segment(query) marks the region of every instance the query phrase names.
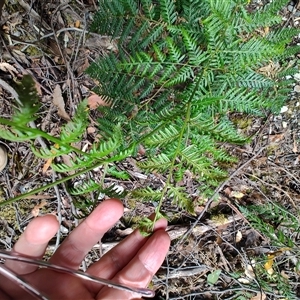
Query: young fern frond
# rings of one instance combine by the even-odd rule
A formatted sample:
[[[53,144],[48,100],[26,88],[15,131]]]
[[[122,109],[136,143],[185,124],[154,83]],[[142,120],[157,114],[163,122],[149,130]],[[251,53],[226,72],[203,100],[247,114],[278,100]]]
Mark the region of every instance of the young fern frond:
[[[62,143],[73,143],[79,141],[84,133],[88,124],[87,119],[88,121],[88,118],[87,101],[85,100],[80,103],[72,120],[62,127],[61,131],[60,136]]]
[[[118,187],[119,186],[113,185],[112,185],[107,188],[102,188],[102,185],[91,179],[87,180],[89,181],[84,182],[77,186],[69,189],[71,195],[81,195],[96,191],[99,193],[105,194],[109,197],[124,197],[126,194],[125,190],[121,192]]]
[[[123,150],[120,148],[122,140],[122,136],[120,135],[119,128],[115,127],[115,133],[113,137],[108,139],[107,141],[103,141],[98,144],[93,144],[92,148],[87,152],[80,156],[76,156],[75,159],[69,161],[69,165],[62,163],[53,163],[52,168],[58,172],[69,172],[73,170],[80,169],[88,168],[95,164],[112,162],[119,161],[126,157],[130,156],[132,153],[132,149]]]
[[[130,194],[132,197],[140,201],[158,201],[161,199],[162,193],[161,191],[154,190],[149,187],[145,187],[147,188],[142,188],[133,190]]]
[[[179,205],[177,206],[184,209],[188,211],[189,213],[194,214],[194,205],[191,199],[189,199],[185,191],[184,193],[184,188],[180,187],[175,187],[171,185],[170,184],[168,192],[168,196],[173,199],[174,204],[175,204]]]
[[[62,156],[62,155],[71,153],[73,150],[73,148],[66,144],[64,146],[63,144],[59,146],[51,146],[50,149],[46,148],[39,148],[39,150],[36,146],[32,145],[31,144],[31,149],[35,156],[45,159],[52,159],[56,157]]]
[[[141,169],[149,171],[155,171],[166,172],[171,166],[171,162],[168,156],[164,154],[160,154],[155,157],[153,157],[147,161],[145,162],[141,162],[137,164]]]
[[[21,130],[13,128],[4,127],[0,127],[0,134],[1,138],[12,141],[22,142],[23,141],[33,140],[40,136],[37,132],[32,132],[24,130]],[[3,119],[0,118],[0,123],[2,123]]]
[[[24,75],[20,83],[17,83],[15,89],[19,96],[16,100],[17,110],[16,108],[12,117],[12,121],[20,126],[25,126],[31,121],[35,120],[36,116],[35,115],[40,108],[39,99],[35,86],[35,82],[30,75]]]

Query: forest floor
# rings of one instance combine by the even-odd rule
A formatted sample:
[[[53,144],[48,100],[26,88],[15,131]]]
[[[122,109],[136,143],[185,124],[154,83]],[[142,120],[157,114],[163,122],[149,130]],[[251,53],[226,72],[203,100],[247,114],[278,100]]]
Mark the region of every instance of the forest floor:
[[[156,290],[158,299],[300,299],[300,172],[300,57],[296,56],[290,59],[299,64],[299,74],[294,75],[295,83],[291,88],[289,99],[278,116],[267,114],[262,119],[233,113],[232,117],[242,133],[253,136],[252,143],[242,146],[222,145],[238,158],[238,163],[230,167],[228,179],[216,191],[216,196],[210,206],[206,205],[211,199],[196,200],[195,215],[191,215],[166,202],[164,208],[170,220],[168,231],[173,241],[165,262],[153,280],[151,287]],[[1,57],[0,64],[0,79],[11,86],[25,74],[29,74],[34,78],[42,106],[34,125],[55,136],[66,121],[72,117],[79,102],[87,97],[90,108],[89,123],[84,139],[75,146],[84,149],[97,139],[97,119],[99,115],[95,106],[103,104],[93,92],[96,83],[83,72],[100,55],[104,55],[118,46],[110,38],[88,33],[88,28],[97,7],[94,0],[65,1],[61,0],[41,1],[20,0],[5,6],[2,10],[0,44]],[[62,241],[79,222],[74,216],[73,200],[64,185],[60,185],[57,190],[52,189],[0,208],[0,248],[10,250],[32,218],[48,213],[58,214],[62,221],[59,240]],[[0,201],[7,200],[25,192],[53,181],[57,175],[45,161],[34,156],[28,143],[4,141],[0,138],[0,142],[8,150],[8,165],[0,174]],[[150,215],[155,209],[155,202],[137,203],[125,197],[125,215],[85,259],[87,265],[100,257],[99,247],[105,252],[130,233],[141,217]],[[131,158],[117,165],[118,170],[126,170],[130,175],[130,179],[122,180],[113,177],[106,179],[108,184],[113,182],[128,190],[138,186],[162,185],[165,179],[157,174],[143,174],[136,165],[135,159]],[[292,1],[282,12],[283,26],[300,27],[300,5]],[[13,110],[12,94],[8,88],[0,85],[0,117],[10,118]],[[197,187],[187,175],[183,183],[194,193]],[[102,168],[90,172],[89,176],[101,178]],[[253,1],[252,10],[256,9],[263,5],[262,1]],[[273,72],[277,66],[271,61],[266,72]],[[47,251],[51,252],[57,245],[54,239]],[[63,161],[69,161],[67,154]]]

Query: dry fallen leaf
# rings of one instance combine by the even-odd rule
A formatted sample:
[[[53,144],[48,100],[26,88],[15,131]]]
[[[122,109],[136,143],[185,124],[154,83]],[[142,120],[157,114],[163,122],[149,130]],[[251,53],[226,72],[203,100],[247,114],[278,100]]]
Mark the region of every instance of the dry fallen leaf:
[[[242,238],[242,234],[241,231],[238,231],[236,235],[235,241],[237,242],[235,243],[239,243],[240,242]]]
[[[298,151],[298,149],[297,142],[296,134],[294,131],[293,136],[293,147],[292,151],[295,153],[299,152]]]
[[[286,251],[290,250],[290,248],[286,247],[284,247],[277,250],[278,251],[271,252],[267,254],[267,261],[264,266],[268,273],[271,275],[275,272],[274,271],[272,267],[274,262],[274,259],[285,252]]]
[[[255,274],[253,268],[249,263],[246,267],[245,272],[245,274],[248,278],[253,279],[255,278]]]
[[[232,191],[230,194],[230,196],[238,199],[240,199],[245,195],[243,193],[236,191]]]
[[[267,262],[266,262],[264,266],[267,272],[271,275],[275,272],[274,271],[272,267],[273,266],[274,258],[275,256],[271,254],[266,255],[268,256]]]
[[[25,64],[25,65],[29,67],[30,65],[31,67],[31,64],[29,60],[27,58],[25,54],[21,51],[17,49],[13,49],[12,52],[14,53],[14,57],[18,60],[19,64],[21,62]]]
[[[49,158],[44,165],[42,170],[42,174],[45,175],[51,164],[53,159],[51,158]]]
[[[283,278],[288,279],[290,278],[288,274],[287,275],[283,269],[280,273]]]
[[[230,196],[230,195],[232,191],[232,189],[228,187],[226,187],[223,192],[228,196]]]
[[[269,64],[262,67],[258,69],[258,72],[266,76],[270,77],[274,77],[278,72],[280,68],[280,66],[278,62],[269,61],[271,62]]]
[[[264,293],[258,292],[260,293],[256,293],[258,294],[250,299],[251,300],[265,300],[266,298],[266,294]]]
[[[270,135],[269,138],[270,142],[273,143],[277,143],[281,141],[282,141],[282,140],[284,137],[284,133],[280,134],[278,134]]]
[[[38,204],[33,208],[31,212],[34,217],[37,217],[39,214],[40,209],[47,205],[47,201],[43,199],[40,204]]]
[[[96,128],[91,126],[87,128],[87,132],[88,134],[92,134],[96,132]]]
[[[78,76],[82,74],[89,66],[90,65],[87,56],[82,64],[78,64],[78,68],[77,66],[76,70],[78,74]]]
[[[31,76],[33,80],[35,84],[35,88],[38,94],[38,95],[42,96],[43,95],[42,91],[41,86],[36,80],[33,76],[32,77],[31,75],[27,70],[23,70],[22,73],[24,75],[29,75]],[[36,69],[38,69],[37,67]]]
[[[269,34],[270,28],[268,26],[264,28],[264,33],[265,35]]]
[[[252,282],[250,280],[242,277],[237,279],[239,280],[238,281],[243,284],[249,284]]]
[[[58,85],[57,84],[53,92],[53,104],[57,107],[58,111],[58,115],[62,118],[67,121],[70,121],[71,119],[70,117],[65,110],[65,105],[64,100],[62,96],[62,92],[60,86]]]
[[[110,106],[111,104],[107,102],[104,101],[102,97],[96,94],[92,94],[92,95],[88,97],[88,105],[91,110],[93,110],[97,108],[99,106]]]
[[[3,63],[0,63],[0,70],[1,70],[5,72],[9,72],[12,76],[16,76],[14,75],[18,73],[18,72],[15,67],[14,67],[8,63],[4,62],[1,62]]]
[[[80,26],[80,20],[76,20],[75,24],[73,25],[77,28],[81,27]]]

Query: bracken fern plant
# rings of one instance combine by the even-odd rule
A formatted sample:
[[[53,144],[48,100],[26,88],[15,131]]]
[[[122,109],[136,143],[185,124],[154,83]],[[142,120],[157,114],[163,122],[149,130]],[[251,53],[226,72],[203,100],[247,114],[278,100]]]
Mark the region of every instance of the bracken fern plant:
[[[289,2],[285,0],[274,1],[255,13],[248,12],[247,5],[249,1],[237,0],[224,1],[220,0],[143,0],[139,1],[131,0],[101,0],[91,30],[102,35],[110,36],[117,42],[118,50],[100,58],[91,65],[87,72],[101,83],[96,90],[111,106],[101,108],[102,116],[99,120],[101,131],[104,136],[112,137],[116,123],[120,127],[124,137],[123,146],[142,144],[146,151],[146,159],[138,164],[141,169],[150,172],[154,171],[166,176],[165,186],[160,190],[154,190],[149,187],[133,191],[131,195],[143,199],[159,200],[158,213],[164,199],[171,199],[179,206],[191,212],[193,211],[193,204],[185,188],[178,185],[187,170],[192,173],[202,195],[211,195],[213,190],[226,177],[226,173],[217,164],[235,161],[222,147],[222,143],[243,144],[249,140],[238,133],[229,116],[229,112],[240,112],[259,116],[266,111],[277,113],[288,95],[290,82],[284,78],[296,70],[284,60],[299,51],[299,46],[286,46],[298,32],[296,29],[276,27],[282,21],[278,11]],[[276,70],[266,72],[270,66],[278,65]]]
[[[143,188],[132,191],[130,196],[141,199],[158,201],[156,212],[159,218],[163,201],[168,198],[185,210],[193,213],[193,202],[185,187],[179,184],[187,171],[199,187],[199,193],[204,196],[211,195],[215,187],[226,178],[226,171],[219,167],[220,163],[230,163],[235,160],[222,147],[222,143],[243,144],[249,139],[240,135],[228,115],[232,112],[240,112],[259,116],[266,111],[277,113],[287,96],[290,82],[284,78],[297,71],[284,60],[299,51],[299,46],[287,46],[298,31],[294,29],[275,27],[282,22],[278,11],[289,1],[276,0],[253,14],[247,10],[248,1],[238,0],[155,0],[99,0],[99,11],[95,15],[91,30],[105,36],[110,36],[118,45],[117,50],[97,59],[86,72],[100,83],[96,91],[110,105],[100,108],[102,116],[99,120],[99,131],[103,138],[102,143],[96,143],[85,153],[71,146],[82,135],[87,125],[87,114],[85,101],[80,105],[74,119],[63,127],[59,138],[53,137],[37,129],[29,128],[26,124],[32,119],[32,111],[20,124],[15,118],[8,120],[1,118],[0,122],[6,126],[0,135],[8,140],[33,140],[40,136],[53,143],[50,149],[39,149],[33,144],[32,149],[37,156],[54,159],[63,154],[72,152],[74,158],[71,166],[55,162],[51,166],[58,172],[78,171],[74,175],[63,178],[63,181],[73,178],[98,166],[116,162],[136,154],[141,144],[146,150],[145,159],[137,165],[146,172],[157,172],[166,178],[162,189]],[[100,190],[108,194],[113,193],[114,187],[106,190],[98,183],[90,180],[72,192],[79,194]],[[25,114],[27,106],[37,107],[25,99],[20,111],[15,115]],[[270,72],[271,65],[280,65]],[[143,224],[152,226],[152,222],[148,220]]]

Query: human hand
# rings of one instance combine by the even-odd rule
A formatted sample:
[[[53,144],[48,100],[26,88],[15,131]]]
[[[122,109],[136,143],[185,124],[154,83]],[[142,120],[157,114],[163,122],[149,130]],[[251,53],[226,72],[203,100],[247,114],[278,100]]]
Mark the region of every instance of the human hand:
[[[170,245],[170,240],[168,235],[164,230],[167,224],[165,218],[156,222],[155,231],[150,237],[146,238],[141,235],[138,230],[135,231],[102,257],[99,261],[91,265],[87,270],[88,274],[107,279],[133,287],[146,287],[162,263]],[[20,275],[32,286],[51,299],[75,300],[108,299],[137,299],[135,294],[115,289],[88,281],[66,274],[47,269],[40,269],[36,266],[9,260],[5,260],[5,266],[15,273]],[[87,253],[118,220],[123,215],[123,205],[118,199],[111,199],[103,202],[67,237],[51,258],[50,262],[56,265],[77,270]],[[47,215],[35,219],[29,224],[14,247],[13,251],[25,256],[37,259],[42,259],[49,241],[55,234],[60,227],[54,215]],[[0,277],[0,298],[4,300],[11,299],[35,299],[13,282],[4,277]]]

